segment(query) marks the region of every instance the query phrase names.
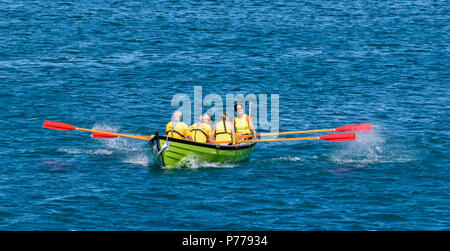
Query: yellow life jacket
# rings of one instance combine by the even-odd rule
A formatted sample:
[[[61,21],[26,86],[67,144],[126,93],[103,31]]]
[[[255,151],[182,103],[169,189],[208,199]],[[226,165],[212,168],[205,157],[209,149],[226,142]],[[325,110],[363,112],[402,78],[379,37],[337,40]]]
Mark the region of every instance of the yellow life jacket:
[[[228,121],[224,120],[220,121],[222,122],[217,122],[215,128],[215,138],[216,142],[227,141],[232,141],[232,126]]]
[[[178,139],[184,139],[187,137],[185,136],[190,136],[190,131],[188,126],[186,123],[179,121],[178,121],[174,123],[175,125],[176,126],[172,126],[172,122],[169,122],[166,126],[166,135],[173,138]]]
[[[236,132],[237,135],[250,134],[252,133],[249,127],[248,115],[244,114],[246,115],[241,118],[237,117],[239,116],[234,117],[233,122],[234,120],[234,125]]]
[[[207,143],[208,141],[208,139],[212,133],[211,125],[204,123],[197,122],[199,123],[194,123],[190,128],[191,135],[193,139],[193,141],[203,143]]]

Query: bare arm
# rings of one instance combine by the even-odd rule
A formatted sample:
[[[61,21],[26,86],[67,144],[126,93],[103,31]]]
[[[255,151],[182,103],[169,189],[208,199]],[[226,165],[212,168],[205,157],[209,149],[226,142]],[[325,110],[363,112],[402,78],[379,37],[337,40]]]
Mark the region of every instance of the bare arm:
[[[215,124],[212,129],[212,134],[210,136],[210,140],[212,144],[215,140],[214,138],[216,126]]]

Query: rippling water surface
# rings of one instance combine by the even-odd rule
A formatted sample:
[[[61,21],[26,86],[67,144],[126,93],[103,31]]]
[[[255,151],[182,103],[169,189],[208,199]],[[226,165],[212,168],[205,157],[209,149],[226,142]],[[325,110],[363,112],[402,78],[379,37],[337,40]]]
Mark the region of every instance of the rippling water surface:
[[[447,1],[312,1],[95,1],[31,1],[1,1],[0,6],[0,87],[0,157],[0,229],[5,230],[450,230],[449,165],[449,37],[450,9]],[[259,143],[249,161],[235,164],[192,163],[188,169],[158,169],[146,142],[122,138],[109,140],[95,139],[83,132],[62,132],[42,129],[43,120],[61,121],[81,127],[148,135],[163,129],[174,109],[169,102],[176,93],[185,93],[193,97],[194,86],[202,86],[203,94],[217,93],[224,98],[226,94],[279,94],[280,126],[281,131],[330,128],[357,123],[372,123],[373,132],[359,134],[356,142],[303,141]]]

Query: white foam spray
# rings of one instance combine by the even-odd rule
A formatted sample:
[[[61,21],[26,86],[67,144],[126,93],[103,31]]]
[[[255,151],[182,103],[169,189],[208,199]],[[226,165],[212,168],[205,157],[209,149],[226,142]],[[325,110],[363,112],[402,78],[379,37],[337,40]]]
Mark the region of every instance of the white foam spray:
[[[172,169],[187,168],[191,169],[208,168],[232,168],[236,166],[236,164],[232,163],[228,163],[208,162],[199,160],[199,159],[192,155],[188,155],[188,156],[182,159],[177,165],[169,167],[164,167],[167,169]]]
[[[92,150],[80,149],[59,149],[59,151],[71,154],[78,154],[101,155],[109,155],[116,154],[122,158],[122,162],[130,164],[143,166],[145,167],[149,166],[150,163],[155,160],[149,156],[148,142],[129,138],[121,137],[109,139],[94,139],[100,144],[101,148]],[[95,124],[92,129],[94,130],[107,131],[118,132],[120,128],[105,124]]]
[[[382,134],[384,127],[375,125],[372,125],[372,130],[369,132],[359,132],[355,141],[351,142],[344,142],[337,144],[329,159],[340,164],[345,164],[364,165],[382,163],[397,163],[413,161],[411,154],[404,146],[397,142],[391,140],[387,140]]]

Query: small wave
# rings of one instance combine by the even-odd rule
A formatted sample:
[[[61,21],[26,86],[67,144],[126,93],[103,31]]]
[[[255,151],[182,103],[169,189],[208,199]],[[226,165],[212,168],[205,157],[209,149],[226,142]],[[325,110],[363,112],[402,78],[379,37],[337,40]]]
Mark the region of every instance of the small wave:
[[[396,156],[388,157],[390,156],[373,157],[369,158],[365,158],[365,156],[360,156],[359,158],[356,156],[345,158],[334,156],[330,158],[331,161],[336,162],[342,164],[364,164],[385,163],[405,163],[413,161],[415,159],[409,158],[404,158]]]
[[[42,67],[71,67],[74,65],[71,63],[62,63],[58,62],[58,63],[42,60],[18,59],[20,60],[18,60],[0,61],[0,66],[5,67],[31,67],[35,66]]]
[[[148,166],[151,160],[148,155],[143,153],[139,153],[139,154],[132,156],[130,156],[122,162],[130,164],[145,166]]]
[[[297,162],[304,161],[304,159],[300,157],[296,156],[284,156],[280,157],[276,157],[272,158],[262,159],[257,160],[257,161],[262,162]]]
[[[299,157],[295,157],[287,156],[288,157],[284,157],[274,158],[270,160],[277,161],[281,161],[294,162],[303,161],[303,159]]]
[[[233,168],[238,164],[230,163],[211,162],[203,161],[200,160],[191,154],[180,161],[177,165],[170,167],[165,167],[166,169],[177,168],[187,168],[191,169],[208,168]]]
[[[201,168],[232,168],[236,167],[236,164],[228,163],[209,162],[202,162],[197,165]]]
[[[61,148],[57,150],[60,152],[64,152],[70,154],[82,154],[99,155],[110,155],[114,152],[107,150],[103,149],[91,150],[70,149],[65,149]]]
[[[136,52],[128,53],[124,53],[114,54],[109,57],[109,62],[114,63],[126,64],[135,62],[140,60],[140,58],[143,54],[143,53],[139,51],[134,51]]]

